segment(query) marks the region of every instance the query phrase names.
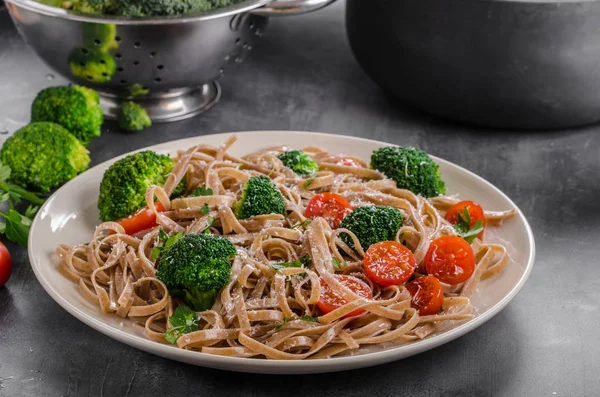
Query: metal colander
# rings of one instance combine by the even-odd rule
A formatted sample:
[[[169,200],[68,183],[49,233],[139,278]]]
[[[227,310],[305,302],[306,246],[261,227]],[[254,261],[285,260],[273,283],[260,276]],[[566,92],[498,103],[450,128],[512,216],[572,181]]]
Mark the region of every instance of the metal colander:
[[[76,83],[94,88],[101,95],[101,104],[107,118],[114,118],[121,102],[125,100],[134,100],[145,107],[154,122],[176,121],[196,115],[214,105],[220,99],[220,87],[217,80],[227,70],[243,62],[264,30],[270,16],[299,14],[322,8],[336,0],[248,0],[233,6],[199,14],[189,14],[177,17],[132,18],[81,14],[41,4],[32,0],[5,0],[12,18],[22,37],[47,64],[58,73]]]

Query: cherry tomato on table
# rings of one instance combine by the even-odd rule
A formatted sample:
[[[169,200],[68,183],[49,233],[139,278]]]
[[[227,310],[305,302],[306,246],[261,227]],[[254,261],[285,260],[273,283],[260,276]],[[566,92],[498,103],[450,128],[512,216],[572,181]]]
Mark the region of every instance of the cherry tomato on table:
[[[441,281],[451,285],[455,285],[464,282],[469,279],[473,273],[475,266],[475,258],[473,250],[469,243],[457,236],[450,235],[438,238],[431,243],[424,259],[425,268],[429,274],[436,277]]]
[[[12,269],[12,260],[9,252],[7,248],[0,241],[0,289],[8,281],[11,275]]]
[[[369,279],[383,287],[387,287],[393,285],[400,285],[406,282],[412,275],[416,267],[416,261],[412,252],[402,244],[394,241],[385,241],[371,245],[366,252],[364,258],[364,270]]]
[[[431,276],[425,276],[416,279],[408,283],[406,286],[412,297],[411,306],[418,310],[419,315],[430,315],[437,314],[440,310],[442,306],[444,297],[442,287],[438,279]]]
[[[153,227],[157,225],[156,218],[156,214],[147,207],[143,207],[134,214],[116,221],[125,229],[126,234],[132,235],[136,233]],[[164,212],[164,207],[160,202],[156,202],[155,205],[158,212]]]
[[[343,297],[333,291],[325,281],[320,277],[320,282],[321,288],[319,301],[317,303],[318,308],[325,314],[330,312],[348,303]],[[372,299],[372,291],[368,284],[361,280],[355,277],[346,275],[334,275],[340,283],[351,290],[358,295],[368,299]],[[364,309],[358,309],[342,317],[344,318],[354,316],[364,313]]]
[[[464,212],[465,207],[470,215],[470,226],[471,228],[479,221],[483,222],[484,228],[486,223],[483,209],[478,203],[469,200],[465,200],[458,203],[449,208],[444,217],[446,220],[452,224],[458,223],[459,219],[459,213],[462,215]],[[482,230],[477,237],[482,240],[483,238],[484,231]]]
[[[338,228],[345,216],[349,214],[352,210],[350,203],[343,197],[334,193],[321,193],[314,196],[307,205],[304,216],[311,219],[322,217],[327,221],[332,228]]]

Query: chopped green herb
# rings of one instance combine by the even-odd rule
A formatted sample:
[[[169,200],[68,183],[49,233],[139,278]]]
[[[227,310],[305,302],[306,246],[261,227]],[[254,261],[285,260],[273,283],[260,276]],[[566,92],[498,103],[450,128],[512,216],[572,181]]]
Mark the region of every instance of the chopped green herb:
[[[180,232],[174,235],[169,237],[161,227],[159,230],[159,241],[163,242],[163,246],[158,247],[154,247],[151,252],[151,259],[156,260],[165,249],[168,248],[184,236],[184,232]]]
[[[195,188],[189,196],[190,197],[205,196],[209,196],[214,195],[214,191],[210,188],[199,187]]]
[[[312,221],[311,219],[304,220],[304,221],[294,225],[290,228],[295,229],[297,229],[296,228],[305,226],[309,225]]]
[[[470,214],[466,206],[465,207],[462,213],[458,212],[458,222],[454,226],[455,229],[458,235],[471,244],[480,232],[484,229],[484,225],[482,221],[477,221],[471,228],[471,219]]]
[[[205,214],[209,214],[210,212],[210,208],[207,203],[204,203],[204,205],[201,210],[201,213]]]
[[[161,228],[159,230],[159,234],[158,236],[160,241],[165,242],[167,241],[169,237],[165,231]]]
[[[280,270],[278,269],[289,268],[302,268],[306,266],[310,261],[311,259],[309,255],[306,255],[302,257],[291,262],[275,263],[271,264],[270,266],[275,269]]]
[[[310,322],[318,322],[318,317],[308,316],[304,316],[300,318],[300,320]]]
[[[204,229],[203,234],[211,234],[210,229],[210,228],[213,224],[215,220],[216,219],[212,216],[210,214],[207,218],[207,227]]]
[[[336,258],[334,258],[336,257],[332,258],[332,261],[334,268],[339,269],[341,269],[341,265],[340,261]]]
[[[303,184],[304,189],[308,189],[312,183],[316,178],[314,177],[312,177],[308,179],[307,180],[304,184],[304,186]]]
[[[177,340],[181,335],[196,331],[199,329],[198,322],[198,314],[186,306],[182,305],[177,307],[177,308],[171,317],[169,317],[169,323],[172,325],[166,330],[165,337],[170,344],[175,344]]]
[[[238,170],[240,170],[242,168],[243,164],[238,164],[235,168]]]

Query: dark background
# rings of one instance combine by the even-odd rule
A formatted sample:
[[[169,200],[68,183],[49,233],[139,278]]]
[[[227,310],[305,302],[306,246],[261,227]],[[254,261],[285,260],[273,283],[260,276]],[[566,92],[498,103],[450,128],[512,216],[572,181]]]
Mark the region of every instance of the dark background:
[[[244,65],[228,72],[222,82],[224,94],[220,104],[202,116],[176,123],[157,125],[140,133],[124,134],[108,121],[101,137],[90,144],[93,165],[131,150],[178,138],[219,132],[268,129],[319,131],[365,137],[403,145],[415,145],[477,173],[499,187],[515,201],[531,223],[537,243],[537,258],[531,277],[519,295],[502,312],[477,330],[437,349],[401,361],[371,368],[333,374],[297,376],[268,376],[239,374],[201,368],[156,357],[129,347],[104,336],[70,316],[45,294],[31,271],[25,249],[8,244],[14,260],[14,274],[5,288],[0,289],[0,396],[229,396],[237,395],[260,396],[398,396],[600,396],[600,257],[600,142],[598,125],[567,131],[514,132],[478,129],[437,119],[407,107],[386,96],[358,67],[345,40],[343,1],[323,11],[304,16],[273,19],[262,40]],[[0,11],[0,131],[12,132],[29,120],[29,105],[40,88],[63,83],[22,42],[5,11]]]

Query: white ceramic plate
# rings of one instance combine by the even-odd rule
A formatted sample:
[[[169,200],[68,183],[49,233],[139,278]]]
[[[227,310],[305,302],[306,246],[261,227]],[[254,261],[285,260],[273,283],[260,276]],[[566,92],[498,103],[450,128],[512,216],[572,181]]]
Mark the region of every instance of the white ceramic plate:
[[[371,346],[369,350],[357,352],[350,356],[308,361],[290,361],[221,357],[184,350],[147,340],[131,321],[117,316],[102,313],[100,309],[83,298],[77,285],[67,280],[58,272],[54,250],[60,242],[71,245],[89,241],[99,220],[96,206],[99,186],[104,171],[116,158],[94,167],[65,185],[49,198],[34,220],[29,237],[29,256],[34,273],[43,287],[56,302],[78,319],[106,335],[136,348],[164,357],[201,366],[244,372],[289,374],[329,372],[370,366],[405,358],[436,347],[467,333],[481,325],[504,308],[523,286],[532,268],[535,250],[533,235],[525,218],[512,201],[494,186],[469,171],[443,160],[437,159],[450,194],[460,192],[461,197],[477,201],[485,208],[491,210],[517,209],[519,215],[485,236],[493,235],[507,245],[512,261],[504,272],[481,283],[480,292],[474,296],[473,303],[477,311],[475,318],[449,331],[403,346]],[[373,150],[389,144],[370,140],[336,135],[285,131],[237,133],[239,139],[230,151],[238,156],[269,146],[284,144],[294,148],[316,145],[329,151],[351,154],[368,161]],[[215,145],[222,143],[230,134],[218,134],[175,141],[149,147],[157,152],[174,154],[178,149],[187,148],[200,143]]]

